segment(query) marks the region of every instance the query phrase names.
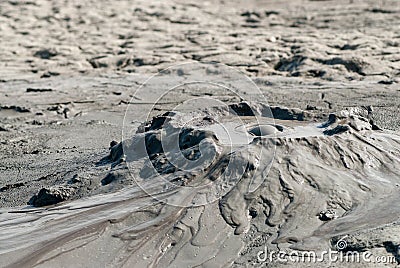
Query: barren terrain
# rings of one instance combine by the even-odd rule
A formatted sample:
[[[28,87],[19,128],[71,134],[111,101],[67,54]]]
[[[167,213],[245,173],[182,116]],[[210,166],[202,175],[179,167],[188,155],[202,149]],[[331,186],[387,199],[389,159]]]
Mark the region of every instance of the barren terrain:
[[[135,267],[254,266],[281,267],[289,265],[278,261],[264,263],[256,258],[259,250],[319,250],[334,249],[339,239],[346,237],[347,249],[359,252],[369,251],[375,256],[394,256],[395,263],[331,263],[331,267],[394,267],[399,263],[400,119],[400,2],[395,0],[367,1],[352,0],[238,1],[93,1],[7,0],[0,4],[0,267]],[[159,136],[169,128],[183,130],[189,141],[186,158],[196,160],[209,151],[214,153],[206,168],[183,174],[168,165],[176,156],[159,148]],[[228,147],[214,122],[220,122],[229,133],[238,131],[234,124],[244,127],[243,132],[257,138]],[[183,185],[206,185],[210,177],[216,186],[202,198],[197,192],[179,188]],[[263,178],[256,191],[249,191],[246,177]],[[135,142],[143,139],[150,162],[139,154]],[[330,263],[294,263],[299,267],[319,267]],[[224,165],[227,156],[233,157],[235,168],[231,170]],[[162,113],[168,119],[162,128],[155,123]],[[229,91],[210,83],[215,81],[236,89]],[[159,173],[173,186],[157,180]],[[259,153],[264,151],[268,157],[260,159]],[[230,176],[218,177],[228,169]],[[254,128],[254,116],[261,128]],[[157,174],[148,171],[147,167],[154,167]],[[176,116],[166,113],[173,110],[178,112]],[[198,86],[191,81],[207,82]]]

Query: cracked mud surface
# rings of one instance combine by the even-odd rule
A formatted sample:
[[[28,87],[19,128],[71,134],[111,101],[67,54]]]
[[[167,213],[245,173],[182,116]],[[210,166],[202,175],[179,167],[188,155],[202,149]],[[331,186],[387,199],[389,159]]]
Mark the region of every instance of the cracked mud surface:
[[[0,207],[0,267],[51,267],[72,264],[76,265],[129,267],[156,266],[249,266],[286,267],[285,262],[262,263],[257,260],[257,252],[267,247],[271,250],[321,250],[335,247],[336,242],[346,235],[347,250],[369,251],[375,256],[394,256],[399,263],[399,223],[398,219],[400,102],[400,5],[398,1],[258,1],[134,1],[10,1],[0,2]],[[205,138],[218,156],[205,177],[194,174],[182,174],[172,168],[166,156],[152,145],[157,144],[157,128],[144,130],[144,122],[172,110],[186,100],[206,96],[227,105],[243,101],[237,95],[212,87],[187,87],[164,96],[147,119],[143,112],[153,106],[152,96],[162,93],[173,84],[159,76],[143,94],[134,94],[138,87],[152,75],[173,64],[188,61],[222,63],[241,71],[253,80],[265,97],[277,124],[295,136],[274,138],[275,160],[266,173],[262,186],[255,193],[247,194],[245,180],[230,182],[234,185],[222,195],[219,201],[196,207],[174,207],[153,199],[134,186],[139,178],[152,178],[151,166],[177,185],[189,185],[217,178],[224,169],[225,145],[206,134],[187,129],[186,157],[193,160],[201,159],[196,143]],[[125,158],[117,144],[124,139],[145,135],[153,130],[147,153],[155,151],[150,163]],[[175,186],[164,192],[163,181],[155,185],[145,180],[144,185],[160,198],[184,203],[200,200],[189,191],[179,192]],[[256,138],[248,148],[270,150],[268,134],[282,132],[271,128],[270,121],[259,127],[252,125],[247,130]],[[212,124],[214,118],[224,118],[228,114],[210,109],[203,124],[191,122],[193,129]],[[244,159],[256,165],[257,151],[249,155],[237,149],[235,164]],[[385,264],[333,263],[330,267],[378,267]],[[122,135],[124,116],[129,127],[140,131],[127,137]],[[183,69],[169,75],[183,80],[189,76]],[[232,170],[244,177],[252,175],[252,169]],[[308,127],[330,122],[321,133]],[[295,263],[297,267],[318,267],[323,264]],[[191,112],[184,111],[182,118],[191,118]],[[329,122],[332,112],[336,121]]]

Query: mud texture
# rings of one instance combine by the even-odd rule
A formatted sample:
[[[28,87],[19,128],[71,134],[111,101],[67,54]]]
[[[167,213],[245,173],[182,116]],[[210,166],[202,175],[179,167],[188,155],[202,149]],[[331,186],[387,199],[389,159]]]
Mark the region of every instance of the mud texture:
[[[0,5],[0,267],[146,267],[220,266],[315,267],[396,267],[400,261],[399,255],[400,123],[400,3],[395,0],[373,1],[344,0],[246,1],[113,1],[5,0]],[[374,256],[393,256],[394,263],[340,262],[307,263],[263,262],[256,257],[260,251],[335,250],[344,240],[346,244],[344,251],[369,252]],[[197,63],[218,62],[243,73],[240,79],[217,68],[207,68],[197,80],[213,81],[224,76],[225,87],[242,87],[240,95],[212,84],[184,84],[192,78],[190,68],[175,66],[184,62]],[[260,95],[254,95],[244,75],[248,76],[260,90]],[[194,100],[183,107],[186,100]]]

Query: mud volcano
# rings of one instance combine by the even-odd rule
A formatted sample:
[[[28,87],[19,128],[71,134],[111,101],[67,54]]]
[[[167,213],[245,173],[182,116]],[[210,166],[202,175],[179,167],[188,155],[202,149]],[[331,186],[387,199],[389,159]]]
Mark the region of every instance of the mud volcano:
[[[0,232],[0,254],[10,261],[6,264],[17,266],[39,264],[44,267],[53,267],[61,262],[84,264],[88,255],[96,254],[98,265],[134,267],[156,266],[161,267],[204,266],[208,267],[261,265],[256,255],[260,250],[271,249],[327,250],[346,235],[349,249],[391,253],[391,246],[397,244],[398,221],[400,194],[400,137],[391,132],[380,130],[369,118],[369,111],[359,107],[329,115],[325,122],[313,121],[310,114],[300,110],[266,106],[262,104],[239,103],[197,111],[164,113],[143,124],[131,138],[113,146],[107,160],[112,169],[104,187],[109,187],[122,182],[121,178],[133,177],[135,183],[113,193],[95,196],[61,205],[54,209],[31,209],[0,214],[2,225]]]

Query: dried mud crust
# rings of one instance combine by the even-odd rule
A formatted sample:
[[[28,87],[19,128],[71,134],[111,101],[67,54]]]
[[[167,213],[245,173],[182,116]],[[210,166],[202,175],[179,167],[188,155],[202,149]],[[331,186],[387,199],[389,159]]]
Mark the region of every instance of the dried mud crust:
[[[56,267],[63,263],[101,267],[106,264],[125,267],[167,264],[217,266],[221,265],[283,267],[288,265],[277,262],[267,264],[257,261],[257,253],[266,248],[274,250],[335,248],[337,242],[346,236],[347,250],[369,251],[378,256],[393,256],[399,261],[398,183],[400,111],[399,70],[400,38],[397,23],[400,17],[398,1],[289,1],[215,1],[200,3],[196,1],[107,1],[16,1],[0,2],[0,148],[0,265]],[[136,87],[157,71],[176,63],[191,60],[203,62],[217,61],[243,71],[259,86],[278,118],[293,125],[284,128],[252,125],[249,130],[254,139],[250,148],[267,148],[272,144],[265,136],[282,133],[303,124],[325,124],[318,135],[281,136],[274,139],[277,160],[267,174],[257,174],[267,178],[257,192],[245,195],[246,179],[256,174],[257,153],[249,156],[237,150],[235,161],[249,160],[252,165],[240,171],[245,178],[219,201],[209,206],[182,208],[167,205],[130,186],[137,183],[129,174],[120,141],[124,113]],[[204,178],[194,174],[183,174],[167,161],[163,152],[147,148],[154,156],[146,167],[140,163],[137,169],[143,176],[153,169],[168,177],[175,188],[204,180],[216,181],[226,166],[226,155],[222,150]],[[198,138],[188,139],[185,157],[199,159],[198,137],[207,137],[210,148],[222,148],[221,142],[194,127],[184,133]],[[134,99],[135,107],[130,124],[139,127],[142,108],[148,105],[146,96]],[[179,94],[169,98],[157,113],[166,113],[182,100]],[[239,102],[237,97],[211,91],[206,94],[229,104]],[[162,125],[155,124],[141,133],[155,139]],[[171,198],[172,192],[155,189],[161,199]],[[365,263],[340,263],[335,266],[366,267]],[[180,94],[195,97],[200,93],[189,91]],[[160,92],[164,84],[160,83],[151,91]],[[306,264],[317,268],[332,263]],[[207,118],[202,125],[213,123],[212,118]],[[29,200],[37,208],[25,206]],[[176,76],[185,77],[185,73],[177,72]],[[246,108],[236,112],[246,114]]]
[[[34,73],[36,77],[46,78],[67,73],[112,70],[132,73],[158,69],[180,61],[191,60],[206,62],[216,61],[241,69],[251,76],[279,75],[301,77],[313,77],[333,81],[374,79],[385,84],[398,83],[399,69],[399,38],[395,21],[399,20],[400,8],[396,0],[379,2],[373,1],[329,1],[323,4],[317,1],[293,1],[287,2],[265,1],[261,2],[249,1],[212,2],[174,1],[153,2],[143,1],[119,1],[117,6],[110,0],[94,1],[70,1],[66,3],[47,0],[33,1],[2,1],[0,5],[3,42],[0,56],[3,66],[1,75],[6,81],[8,76],[18,73]]]

